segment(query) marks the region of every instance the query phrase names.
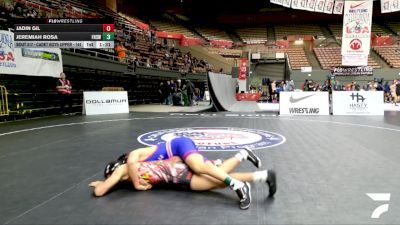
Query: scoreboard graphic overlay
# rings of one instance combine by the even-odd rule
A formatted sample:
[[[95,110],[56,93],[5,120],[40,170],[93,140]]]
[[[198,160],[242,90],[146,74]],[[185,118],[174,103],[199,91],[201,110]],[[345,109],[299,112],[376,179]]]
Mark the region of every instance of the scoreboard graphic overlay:
[[[14,36],[15,46],[18,48],[114,48],[114,24],[100,19],[34,19],[30,20],[23,19],[15,21],[14,32]]]

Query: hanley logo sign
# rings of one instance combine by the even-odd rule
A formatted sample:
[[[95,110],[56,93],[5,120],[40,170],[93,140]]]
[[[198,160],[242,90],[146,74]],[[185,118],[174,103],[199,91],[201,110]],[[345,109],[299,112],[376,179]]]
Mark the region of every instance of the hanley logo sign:
[[[149,146],[168,141],[174,138],[183,136],[191,138],[196,144],[201,151],[236,151],[248,147],[252,149],[261,149],[279,145],[285,142],[286,138],[279,134],[262,130],[241,128],[227,127],[193,127],[191,128],[178,128],[155,131],[143,134],[138,137],[138,141],[143,144]]]

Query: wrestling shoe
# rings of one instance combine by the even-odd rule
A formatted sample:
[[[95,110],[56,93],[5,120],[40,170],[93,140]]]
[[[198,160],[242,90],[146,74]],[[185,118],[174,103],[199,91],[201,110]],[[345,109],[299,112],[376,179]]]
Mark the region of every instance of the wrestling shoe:
[[[261,166],[261,162],[260,158],[256,155],[255,154],[251,149],[252,148],[246,147],[243,149],[246,150],[248,154],[248,155],[247,159],[251,162],[258,168],[262,167]]]
[[[245,182],[243,187],[236,190],[236,192],[239,198],[240,198],[240,202],[239,207],[243,210],[248,209],[251,203],[251,187],[249,183],[247,182]]]
[[[269,197],[273,197],[277,189],[276,175],[275,171],[271,170],[268,170],[268,175],[266,183],[268,184],[269,188]]]

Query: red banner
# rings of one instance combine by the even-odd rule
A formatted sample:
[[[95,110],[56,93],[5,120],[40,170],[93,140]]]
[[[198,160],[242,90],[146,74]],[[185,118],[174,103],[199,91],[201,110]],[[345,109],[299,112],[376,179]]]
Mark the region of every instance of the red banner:
[[[248,101],[258,101],[260,99],[261,95],[260,93],[237,93],[236,95],[236,99],[239,101],[243,101],[241,100]]]
[[[248,59],[246,58],[240,58],[239,72],[238,79],[241,80],[246,80],[247,70],[247,65]]]
[[[233,42],[232,41],[224,40],[212,40],[211,39],[210,44],[212,47],[223,48],[231,48],[233,44]]]
[[[161,38],[179,39],[183,38],[182,37],[182,34],[173,32],[171,32],[157,31],[156,33],[156,37]]]
[[[132,19],[130,19],[131,24],[132,23],[141,29],[147,31],[150,29],[149,25],[145,23]]]
[[[187,37],[184,35],[183,34],[180,42],[181,47],[182,46],[185,46],[200,45],[203,43],[201,39],[197,38],[193,38]]]
[[[289,41],[285,40],[277,40],[275,43],[275,45],[280,47],[287,48],[289,47]]]
[[[389,46],[394,44],[395,42],[392,36],[379,36],[381,37],[374,35],[372,37],[372,46]]]

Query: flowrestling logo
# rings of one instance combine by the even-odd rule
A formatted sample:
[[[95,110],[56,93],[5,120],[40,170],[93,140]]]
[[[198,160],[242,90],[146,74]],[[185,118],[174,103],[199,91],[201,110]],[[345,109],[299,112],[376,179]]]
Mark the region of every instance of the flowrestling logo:
[[[262,130],[241,128],[227,127],[192,127],[190,128],[179,128],[159,130],[143,134],[138,137],[138,141],[143,144],[148,146],[153,145],[171,140],[177,137],[189,137],[194,141],[200,150],[205,151],[236,151],[248,146],[252,149],[259,149],[271,147],[279,145],[285,142],[286,138],[279,134]]]

